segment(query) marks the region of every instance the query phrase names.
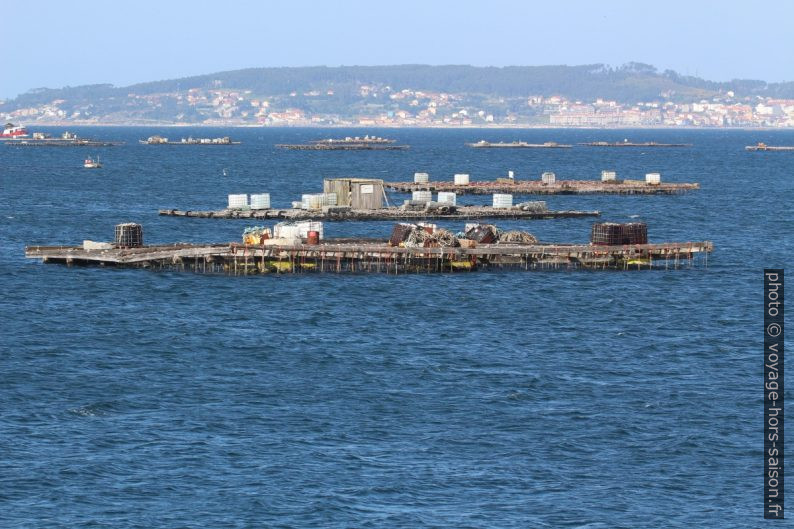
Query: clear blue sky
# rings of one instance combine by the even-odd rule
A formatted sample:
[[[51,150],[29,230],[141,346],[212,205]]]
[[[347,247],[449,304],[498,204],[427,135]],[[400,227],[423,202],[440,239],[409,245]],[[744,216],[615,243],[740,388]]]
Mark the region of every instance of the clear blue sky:
[[[331,1],[108,0],[18,0],[3,2],[0,17],[4,48],[0,55],[0,97],[12,97],[33,88],[100,83],[127,84],[249,67],[274,66],[405,64],[538,65],[643,62],[715,80],[751,78],[773,81],[794,80],[794,2],[682,1],[547,1],[541,2],[498,0],[464,2],[399,0]]]

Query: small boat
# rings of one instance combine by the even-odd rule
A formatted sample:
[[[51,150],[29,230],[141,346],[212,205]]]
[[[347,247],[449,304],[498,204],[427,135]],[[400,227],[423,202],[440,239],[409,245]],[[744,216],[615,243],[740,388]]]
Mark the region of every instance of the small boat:
[[[24,138],[28,136],[28,132],[26,128],[22,126],[17,126],[11,123],[6,123],[3,129],[2,133],[0,133],[0,139],[6,140],[7,139],[19,139]]]
[[[102,164],[100,163],[98,157],[96,160],[89,157],[85,159],[84,163],[84,167],[87,168],[101,168]]]

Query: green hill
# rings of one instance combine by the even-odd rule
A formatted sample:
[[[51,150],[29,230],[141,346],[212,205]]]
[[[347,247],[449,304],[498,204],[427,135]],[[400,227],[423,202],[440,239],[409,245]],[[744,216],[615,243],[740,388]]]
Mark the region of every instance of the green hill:
[[[780,83],[746,80],[714,82],[669,71],[660,72],[650,65],[631,63],[618,68],[602,65],[554,66],[477,67],[461,65],[434,66],[422,65],[272,68],[254,68],[117,87],[105,84],[54,89],[44,88],[32,90],[0,105],[0,113],[9,115],[18,109],[45,107],[58,100],[57,111],[66,116],[92,116],[99,120],[131,118],[190,122],[205,119],[200,106],[186,104],[174,94],[186,94],[189,89],[211,91],[215,89],[238,90],[273,102],[272,108],[296,108],[310,112],[336,113],[341,116],[351,115],[366,105],[377,107],[386,101],[374,101],[361,95],[361,85],[373,86],[389,94],[403,90],[437,92],[459,95],[462,106],[468,101],[499,101],[493,112],[505,113],[521,107],[518,98],[558,95],[572,100],[591,101],[600,98],[626,103],[654,101],[692,102],[733,91],[736,99],[758,97],[794,98],[794,82]],[[304,98],[306,92],[320,92],[323,97]],[[154,104],[151,99],[158,94],[171,94]],[[390,105],[392,110],[399,110],[399,105]]]

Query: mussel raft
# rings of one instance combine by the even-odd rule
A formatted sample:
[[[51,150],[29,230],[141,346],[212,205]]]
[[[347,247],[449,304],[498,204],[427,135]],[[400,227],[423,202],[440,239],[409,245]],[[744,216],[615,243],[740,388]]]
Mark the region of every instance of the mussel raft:
[[[688,268],[700,264],[707,265],[707,254],[714,250],[711,242],[681,242],[609,246],[586,244],[532,244],[514,243],[478,244],[473,247],[410,247],[390,246],[387,241],[370,239],[327,239],[311,245],[300,242],[283,243],[273,239],[254,246],[238,243],[153,245],[134,248],[85,249],[81,247],[57,246],[28,246],[25,251],[25,257],[51,263],[136,268],[187,270],[202,273],[248,274],[324,272],[337,273],[383,273],[394,274],[491,270],[496,269],[534,270],[554,269],[635,270],[655,268],[670,269]]]

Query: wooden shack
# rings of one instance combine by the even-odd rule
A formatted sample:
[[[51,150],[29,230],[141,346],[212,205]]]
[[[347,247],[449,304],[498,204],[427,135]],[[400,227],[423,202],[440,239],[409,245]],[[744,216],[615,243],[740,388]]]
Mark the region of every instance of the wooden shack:
[[[335,193],[337,197],[337,206],[349,206],[353,209],[370,210],[383,208],[384,190],[383,180],[377,179],[349,178],[324,179],[324,193]]]

